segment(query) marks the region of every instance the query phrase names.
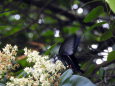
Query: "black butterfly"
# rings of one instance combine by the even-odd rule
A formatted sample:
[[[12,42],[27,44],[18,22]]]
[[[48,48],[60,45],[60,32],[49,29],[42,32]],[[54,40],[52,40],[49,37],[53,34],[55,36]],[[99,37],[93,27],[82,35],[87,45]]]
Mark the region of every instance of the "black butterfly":
[[[82,73],[85,72],[81,70],[79,65],[78,62],[78,61],[74,54],[77,52],[77,49],[80,42],[80,38],[82,37],[75,35],[73,35],[69,37],[61,44],[59,51],[59,59],[66,65],[71,66],[71,68],[72,68],[74,72],[78,72],[77,71]]]

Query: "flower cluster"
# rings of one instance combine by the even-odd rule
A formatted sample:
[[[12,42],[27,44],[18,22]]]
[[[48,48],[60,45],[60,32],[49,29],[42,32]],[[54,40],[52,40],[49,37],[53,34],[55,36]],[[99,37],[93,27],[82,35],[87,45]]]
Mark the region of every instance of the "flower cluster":
[[[54,63],[47,57],[49,56],[45,56],[39,55],[39,52],[30,50],[26,48],[23,50],[25,51],[24,55],[27,56],[27,62],[31,63],[35,63],[34,64],[32,67],[28,67],[24,68],[25,73],[26,71],[27,76],[25,77],[20,78],[16,77],[13,77],[13,75],[10,79],[10,82],[8,82],[7,81],[6,86],[53,86],[51,85],[56,86],[60,85],[59,84],[59,78],[61,74],[62,70],[66,69],[65,68],[65,67],[60,60],[57,60],[56,63]]]
[[[3,73],[6,73],[11,67],[12,69],[12,60],[15,60],[15,57],[17,53],[16,53],[18,49],[17,46],[14,46],[14,47],[9,44],[7,44],[5,48],[2,49],[2,51],[0,51],[0,78],[2,78]]]

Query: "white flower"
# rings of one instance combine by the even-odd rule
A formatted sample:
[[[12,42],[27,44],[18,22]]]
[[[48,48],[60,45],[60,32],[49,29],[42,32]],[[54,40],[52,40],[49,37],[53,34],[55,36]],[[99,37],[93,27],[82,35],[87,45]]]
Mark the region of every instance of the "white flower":
[[[33,70],[31,67],[27,67],[23,70],[28,74],[29,74],[34,71]]]
[[[12,48],[16,51],[18,50],[18,47],[16,45]]]
[[[28,49],[26,48],[24,48],[24,55],[28,55]]]
[[[14,77],[10,77],[10,80],[13,81],[14,79]]]
[[[7,82],[9,83],[6,83],[6,86],[15,86],[15,84],[11,83]]]
[[[7,71],[11,69],[13,64],[12,65],[12,60],[15,60],[15,57],[17,53],[18,47],[16,46],[12,47],[14,46],[11,46],[11,44],[7,44],[2,50],[1,52],[0,50],[0,70],[2,73],[6,73]]]
[[[56,83],[58,83],[60,75],[60,70],[64,70],[65,68],[65,67],[60,60],[57,60],[56,63],[50,62],[52,61],[47,59],[50,57],[46,56],[42,56],[38,54],[40,53],[36,51],[29,50],[26,48],[24,48],[24,52],[25,50],[24,55],[28,56],[27,57],[27,62],[32,62],[35,64],[31,67],[28,67],[24,68],[24,70],[28,75],[25,79],[24,77],[20,78],[16,78],[12,77],[10,78],[11,82],[7,82],[6,86],[51,86],[56,80]],[[15,50],[17,50],[15,46],[14,49]]]
[[[61,61],[59,60],[57,60],[56,63],[56,70],[66,69],[65,68],[65,67]]]
[[[48,81],[44,81],[42,84],[42,86],[51,86],[51,85]]]

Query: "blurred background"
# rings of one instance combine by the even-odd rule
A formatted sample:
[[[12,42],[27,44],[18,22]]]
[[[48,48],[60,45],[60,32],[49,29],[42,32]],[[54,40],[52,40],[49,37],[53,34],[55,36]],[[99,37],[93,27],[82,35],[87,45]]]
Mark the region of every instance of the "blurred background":
[[[23,47],[28,47],[32,49],[37,50],[42,54],[45,55],[49,55],[51,58],[58,54],[58,52],[60,45],[64,40],[66,38],[71,35],[76,34],[80,34],[81,36],[81,40],[80,44],[76,53],[76,57],[77,57],[82,69],[86,71],[85,72],[84,76],[89,78],[90,79],[99,86],[115,86],[115,63],[115,28],[115,15],[105,0],[4,0],[0,1],[0,49],[4,47],[7,44],[18,45],[20,49],[25,48]]]

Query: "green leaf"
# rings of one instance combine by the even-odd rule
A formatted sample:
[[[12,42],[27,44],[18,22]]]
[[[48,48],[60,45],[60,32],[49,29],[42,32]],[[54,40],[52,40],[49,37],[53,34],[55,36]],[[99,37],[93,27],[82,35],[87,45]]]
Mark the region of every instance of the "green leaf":
[[[66,8],[70,9],[71,7],[71,2],[72,4],[74,0],[57,0],[57,4],[64,8]],[[65,4],[65,2],[66,2],[66,3]]]
[[[78,32],[79,28],[77,27],[64,27],[63,30],[65,33],[72,34],[76,33],[77,30]]]
[[[101,14],[105,11],[104,10],[102,6],[99,6],[95,8],[89,13],[88,14],[85,18],[84,21],[85,23],[90,22],[95,19]]]
[[[85,77],[77,75],[72,75],[73,73],[71,69],[69,69],[65,72],[64,72],[60,78],[61,79],[60,86],[97,86],[93,84],[90,80]]]
[[[95,85],[87,78],[82,76],[76,75],[72,75],[70,79],[70,81],[72,85],[70,86],[97,86]]]
[[[19,60],[16,62],[18,63],[23,67],[25,67],[33,65],[33,63],[30,63],[26,61],[27,59],[28,58],[23,58],[25,59]]]
[[[27,76],[27,73],[24,71],[22,71],[17,77],[17,78],[21,78]]]
[[[109,5],[113,12],[115,13],[115,0],[106,0],[106,1]]]
[[[89,64],[88,71],[87,70],[86,74],[89,75],[94,71],[95,67],[94,63],[93,65],[92,63],[90,66]]]
[[[14,76],[16,76],[20,74],[23,70],[22,68],[21,70],[20,70],[16,72],[14,72]]]
[[[47,16],[47,17],[44,18],[44,22],[49,24],[52,23],[56,23],[57,21],[56,20],[52,18]]]
[[[73,72],[71,69],[69,69],[63,73],[60,77],[60,81],[62,85],[68,78],[72,76]],[[61,86],[61,85],[60,84],[60,86]]]
[[[99,22],[101,23],[97,23],[93,25],[89,28],[88,27],[88,31],[90,31],[97,27],[102,25],[106,23],[107,22]]]
[[[14,28],[6,33],[7,34],[3,34],[6,36],[4,37],[9,36],[21,30],[19,29],[21,28],[15,27],[17,28]]]
[[[61,37],[57,37],[54,39],[56,43],[63,42],[65,40]]]
[[[56,43],[50,47],[50,48],[43,54],[48,55],[50,54],[52,49],[58,44]]]
[[[13,14],[17,12],[16,10],[10,11],[10,9],[6,9],[6,12],[4,9],[4,11],[0,13],[0,17],[3,16],[11,16],[9,15]],[[9,10],[9,11],[8,12],[8,10]]]
[[[51,30],[47,30],[43,32],[42,35],[43,36],[47,37],[55,35],[53,34],[55,33]]]
[[[37,29],[38,25],[39,24],[34,23],[36,24],[31,25],[30,28],[30,29],[34,30]]]
[[[107,61],[111,61],[115,60],[115,51],[113,51],[109,53],[108,56]]]
[[[113,83],[115,82],[115,78],[111,78],[108,82]]]
[[[97,73],[99,76],[101,80],[103,80],[105,72],[106,71],[102,68],[101,67]]]
[[[11,26],[0,26],[0,30],[3,30],[7,28],[11,28]]]
[[[113,35],[111,31],[106,31],[108,32],[103,33],[101,37],[100,36],[99,41],[104,41],[112,37]]]
[[[98,36],[96,36],[89,31],[87,31],[89,30],[85,31],[84,36],[89,42],[95,41],[97,37]]]
[[[0,82],[0,86],[7,86],[5,84],[1,83]]]
[[[7,26],[6,28],[5,26],[2,26],[1,29],[3,29],[3,31],[2,31],[4,34],[3,35],[4,35],[4,37],[6,37],[12,35],[21,30],[22,27],[22,24],[20,24],[16,26],[11,27],[11,26]],[[4,28],[4,29],[3,29]]]

